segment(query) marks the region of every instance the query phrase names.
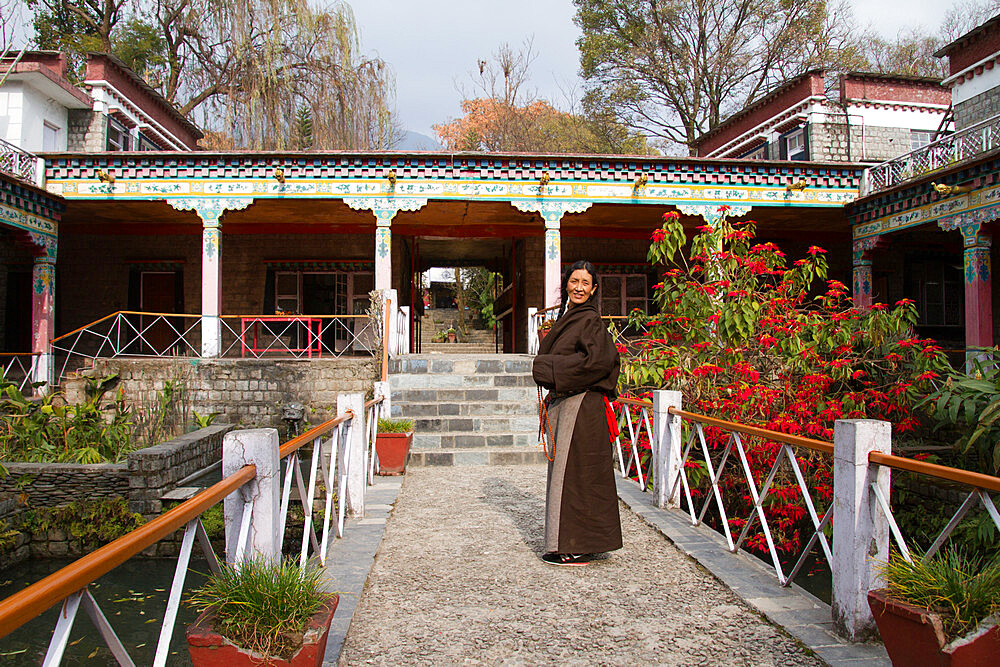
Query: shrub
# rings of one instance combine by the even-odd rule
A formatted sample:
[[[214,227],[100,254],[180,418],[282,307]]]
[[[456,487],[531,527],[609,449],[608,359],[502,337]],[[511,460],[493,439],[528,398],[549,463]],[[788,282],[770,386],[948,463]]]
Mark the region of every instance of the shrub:
[[[378,421],[378,432],[383,433],[406,433],[412,431],[413,427],[413,421],[405,419],[386,419],[380,418]]]

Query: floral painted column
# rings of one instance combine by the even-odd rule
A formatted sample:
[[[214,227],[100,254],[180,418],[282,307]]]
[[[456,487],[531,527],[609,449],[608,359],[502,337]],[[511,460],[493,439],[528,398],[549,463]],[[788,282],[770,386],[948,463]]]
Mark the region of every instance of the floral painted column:
[[[859,309],[869,309],[873,303],[872,276],[872,261],[869,253],[882,242],[882,236],[873,236],[855,240],[853,244],[853,287],[852,291],[853,305]]]
[[[201,348],[202,357],[219,357],[222,350],[221,319],[222,281],[221,248],[221,217],[225,211],[244,209],[254,202],[252,198],[184,198],[168,200],[170,205],[177,210],[195,210],[202,222],[202,253],[201,260],[202,270],[201,327],[202,331]]]
[[[421,197],[376,196],[374,197],[347,197],[343,201],[354,210],[371,210],[376,218],[375,241],[375,290],[392,290],[392,258],[391,225],[392,220],[399,211],[416,211],[426,205],[428,199]]]
[[[511,202],[514,207],[524,212],[538,212],[544,220],[544,244],[543,249],[544,279],[543,308],[559,305],[561,297],[561,236],[560,227],[562,217],[567,213],[581,213],[590,208],[592,202],[576,201],[550,201],[541,199],[515,200]]]
[[[963,251],[965,282],[966,347],[993,347],[992,315],[991,262],[990,256],[991,238],[977,235],[973,245],[967,245]]]
[[[32,351],[38,355],[33,374],[33,381],[51,384],[54,379],[52,356],[50,349],[50,343],[54,335],[55,279],[55,259],[47,254],[35,258],[32,271]]]

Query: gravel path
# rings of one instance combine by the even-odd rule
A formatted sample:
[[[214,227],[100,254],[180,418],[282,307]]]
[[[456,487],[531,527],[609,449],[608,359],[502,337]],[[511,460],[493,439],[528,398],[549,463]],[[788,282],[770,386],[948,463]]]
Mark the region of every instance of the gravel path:
[[[748,608],[726,588],[625,507],[621,510],[625,547],[608,558],[582,568],[558,568],[541,563],[545,468],[540,466],[484,467],[414,468],[408,472],[340,656],[340,665],[379,664],[649,664],[812,665],[824,663]]]

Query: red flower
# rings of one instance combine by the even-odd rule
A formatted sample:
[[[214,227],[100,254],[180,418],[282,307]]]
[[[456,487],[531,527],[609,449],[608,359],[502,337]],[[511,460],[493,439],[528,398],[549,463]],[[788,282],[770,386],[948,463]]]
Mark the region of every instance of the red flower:
[[[650,237],[652,241],[657,242],[662,242],[665,238],[666,234],[663,229],[657,229],[652,232],[651,237]]]
[[[824,254],[828,251],[817,246],[810,246],[807,251],[810,255],[814,256],[818,254]]]
[[[731,207],[727,205],[723,205],[718,207],[717,212],[721,214],[725,214],[729,212],[731,209]]]
[[[701,377],[718,374],[724,370],[720,367],[712,364],[705,363],[692,370],[692,374],[697,377]]]
[[[679,219],[680,215],[678,211],[670,211],[663,214],[662,219],[667,222]]]

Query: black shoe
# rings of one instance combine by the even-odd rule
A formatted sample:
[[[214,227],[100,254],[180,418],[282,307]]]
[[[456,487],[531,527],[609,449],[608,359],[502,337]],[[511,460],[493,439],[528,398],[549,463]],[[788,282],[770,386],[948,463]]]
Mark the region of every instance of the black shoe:
[[[573,554],[551,553],[546,553],[540,558],[546,563],[552,565],[574,567],[585,566],[590,563],[590,557],[586,554]]]

